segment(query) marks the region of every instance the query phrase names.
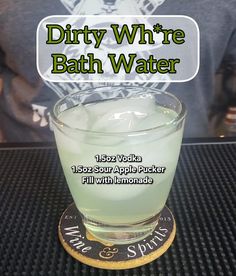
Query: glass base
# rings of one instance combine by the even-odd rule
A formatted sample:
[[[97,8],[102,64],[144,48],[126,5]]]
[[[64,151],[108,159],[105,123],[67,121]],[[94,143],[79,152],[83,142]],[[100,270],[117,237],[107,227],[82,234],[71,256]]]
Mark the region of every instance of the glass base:
[[[81,214],[83,223],[88,231],[95,237],[99,240],[106,242],[104,243],[121,244],[128,244],[136,242],[141,240],[150,235],[153,231],[157,225],[160,217],[160,212],[158,214],[144,221],[132,224],[114,225],[110,225],[95,221],[90,219],[86,217]]]

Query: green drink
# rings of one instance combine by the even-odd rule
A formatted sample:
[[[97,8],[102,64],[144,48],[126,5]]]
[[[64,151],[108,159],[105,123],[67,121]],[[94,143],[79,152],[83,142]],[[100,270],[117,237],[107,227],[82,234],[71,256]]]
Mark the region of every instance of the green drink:
[[[116,243],[128,243],[141,239],[149,234],[157,224],[159,215],[166,202],[172,183],[180,150],[183,128],[183,120],[185,113],[181,104],[174,96],[151,89],[137,88],[106,87],[84,92],[76,93],[60,101],[61,110],[54,110],[58,117],[54,119],[56,141],[63,169],[72,195],[78,209],[83,217],[83,221],[87,229],[99,238]],[[170,106],[163,102],[165,97],[169,99]],[[98,92],[101,98],[96,97]],[[109,93],[109,88],[114,91]]]

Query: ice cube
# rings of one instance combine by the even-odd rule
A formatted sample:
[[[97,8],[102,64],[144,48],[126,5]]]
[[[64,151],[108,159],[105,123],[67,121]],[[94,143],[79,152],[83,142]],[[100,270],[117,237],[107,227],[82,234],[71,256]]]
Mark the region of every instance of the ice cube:
[[[86,108],[82,105],[67,110],[62,113],[60,117],[60,119],[63,123],[72,128],[75,128],[85,130],[89,128],[89,123],[90,121],[89,114]]]
[[[143,98],[132,98],[122,99],[114,101],[109,101],[95,105],[91,105],[87,107],[88,113],[93,114],[94,119],[94,123],[92,124],[91,130],[97,131],[108,132],[127,132],[131,131],[140,130],[138,126],[141,121],[149,116],[150,112],[155,111],[155,103],[154,98],[150,97],[145,97]],[[91,115],[90,118],[93,116]]]
[[[165,124],[168,124],[173,121],[177,114],[173,111],[167,108],[162,107],[160,106],[156,106],[154,110],[150,110],[148,116],[145,117],[140,120],[137,126],[140,130],[155,128]]]

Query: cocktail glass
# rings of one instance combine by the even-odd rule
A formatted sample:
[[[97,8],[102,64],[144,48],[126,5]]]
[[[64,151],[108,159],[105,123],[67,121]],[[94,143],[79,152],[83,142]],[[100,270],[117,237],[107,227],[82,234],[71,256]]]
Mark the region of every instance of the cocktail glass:
[[[83,222],[87,230],[99,239],[116,244],[123,244],[135,242],[144,238],[152,232],[158,223],[158,219],[168,197],[173,180],[179,155],[183,133],[183,129],[186,112],[184,105],[172,94],[145,87],[109,86],[92,89],[71,94],[60,100],[56,103],[52,115],[52,119],[57,146],[61,162],[68,185],[75,203],[82,217]]]

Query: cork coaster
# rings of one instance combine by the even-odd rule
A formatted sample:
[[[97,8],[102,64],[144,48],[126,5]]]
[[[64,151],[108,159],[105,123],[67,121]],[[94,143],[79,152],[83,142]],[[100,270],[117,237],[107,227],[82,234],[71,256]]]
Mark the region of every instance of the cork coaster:
[[[141,241],[125,245],[114,245],[100,241],[90,234],[85,228],[83,224],[79,213],[74,203],[73,202],[64,212],[60,220],[58,230],[59,234],[59,238],[65,250],[76,259],[85,264],[91,266],[104,269],[125,269],[134,268],[148,263],[160,257],[171,245],[174,239],[176,231],[176,227],[174,218],[170,210],[165,206],[161,213],[159,222],[152,234]]]

